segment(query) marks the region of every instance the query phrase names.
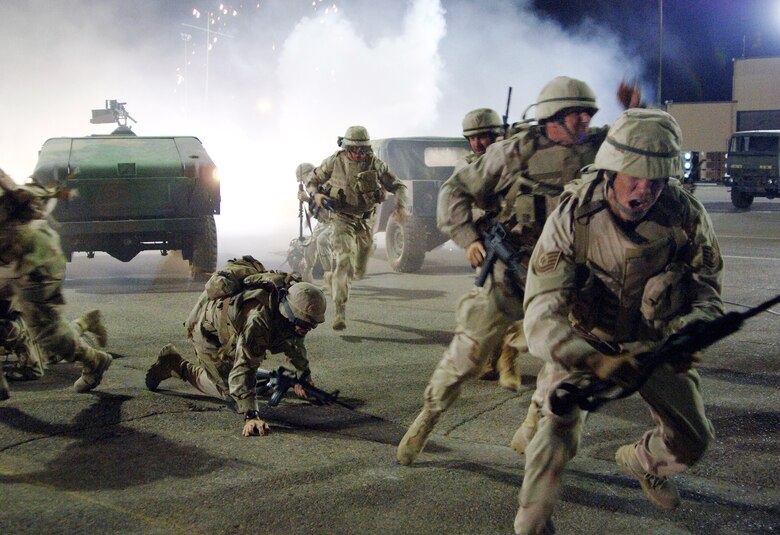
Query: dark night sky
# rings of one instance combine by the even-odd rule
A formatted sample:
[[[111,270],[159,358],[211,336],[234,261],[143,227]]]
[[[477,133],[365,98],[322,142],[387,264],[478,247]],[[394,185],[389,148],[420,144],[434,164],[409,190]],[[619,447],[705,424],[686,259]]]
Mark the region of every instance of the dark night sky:
[[[780,55],[780,0],[663,0],[663,63],[662,100],[684,102],[731,100],[732,58],[772,56]],[[625,47],[640,58],[645,66],[644,79],[655,84],[658,74],[659,36],[659,0],[533,0],[534,9],[573,30],[580,27],[590,19],[620,35]]]

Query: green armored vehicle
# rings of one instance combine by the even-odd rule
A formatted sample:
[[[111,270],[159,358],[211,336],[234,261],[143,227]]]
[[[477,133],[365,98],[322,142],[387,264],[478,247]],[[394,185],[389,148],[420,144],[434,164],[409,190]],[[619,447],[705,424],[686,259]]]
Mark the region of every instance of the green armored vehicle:
[[[77,193],[69,201],[59,201],[51,214],[58,222],[63,249],[70,262],[73,252],[85,252],[92,258],[95,251],[102,251],[123,262],[128,262],[143,250],[159,250],[164,255],[170,250],[180,250],[184,259],[189,261],[193,278],[202,280],[217,268],[217,233],[214,215],[220,212],[220,186],[215,165],[198,139],[191,136],[136,136],[125,124],[121,124],[111,135],[50,138],[43,144],[33,175],[34,182],[49,186],[67,181],[67,187]],[[124,109],[121,103],[110,101],[112,106]]]
[[[452,175],[457,161],[471,152],[468,141],[462,137],[408,137],[371,140],[373,151],[408,188],[409,216],[405,225],[401,226],[391,215],[395,207],[394,196],[390,198],[380,206],[374,232],[384,231],[388,261],[393,269],[400,272],[415,272],[421,268],[426,253],[448,241],[449,237],[437,229],[436,220],[438,193],[442,183]]]

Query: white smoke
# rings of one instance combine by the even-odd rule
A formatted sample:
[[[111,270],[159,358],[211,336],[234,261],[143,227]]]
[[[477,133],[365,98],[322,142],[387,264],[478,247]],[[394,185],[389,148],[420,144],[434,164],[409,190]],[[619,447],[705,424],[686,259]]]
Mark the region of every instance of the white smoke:
[[[508,85],[513,87],[510,121],[519,120],[524,108],[534,102],[541,87],[554,76],[567,75],[587,81],[596,91],[601,109],[594,123],[610,122],[619,112],[613,93],[621,79],[639,72],[638,61],[628,57],[610,31],[585,20],[579,31],[565,31],[553,22],[533,15],[529,2],[505,0],[487,2],[423,0],[316,0],[263,0],[236,7],[225,1],[201,1],[199,5],[154,1],[32,0],[0,3],[4,32],[0,33],[0,68],[5,80],[1,85],[0,166],[20,181],[32,172],[41,143],[49,137],[109,133],[112,126],[88,124],[89,111],[109,99],[123,100],[138,123],[133,129],[140,135],[198,135],[221,170],[223,201],[218,223],[221,244],[229,244],[231,235],[247,237],[237,247],[253,252],[261,247],[277,247],[298,235],[295,166],[305,161],[317,164],[336,149],[335,139],[351,124],[364,124],[374,138],[419,135],[460,135],[460,121],[467,110],[487,105],[503,115]],[[219,34],[208,34],[213,49],[206,53],[205,17],[194,18],[193,8],[212,15]],[[245,252],[221,247],[220,258]]]

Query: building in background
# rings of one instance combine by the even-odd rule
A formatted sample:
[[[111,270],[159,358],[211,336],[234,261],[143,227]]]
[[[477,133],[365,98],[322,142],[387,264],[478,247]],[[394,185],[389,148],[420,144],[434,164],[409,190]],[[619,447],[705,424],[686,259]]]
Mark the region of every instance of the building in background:
[[[685,103],[666,102],[666,110],[676,118],[682,129],[683,135],[683,150],[699,153],[700,176],[702,180],[721,181],[725,170],[725,154],[730,136],[735,132],[747,130],[780,130],[780,57],[764,57],[762,58],[739,58],[733,60],[732,100],[723,102]]]

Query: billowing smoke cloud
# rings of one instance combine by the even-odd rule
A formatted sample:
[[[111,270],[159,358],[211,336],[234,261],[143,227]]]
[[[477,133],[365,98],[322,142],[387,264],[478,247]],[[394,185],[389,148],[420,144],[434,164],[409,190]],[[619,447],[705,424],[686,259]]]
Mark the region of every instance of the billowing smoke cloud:
[[[564,74],[586,80],[599,95],[601,109],[594,123],[610,122],[619,111],[613,95],[620,80],[639,72],[638,62],[627,57],[609,31],[586,22],[578,31],[565,31],[552,22],[536,17],[525,1],[410,0],[405,3],[388,0],[260,0],[240,3],[196,1],[192,4],[154,1],[33,0],[0,4],[5,30],[0,35],[2,125],[0,129],[0,165],[19,180],[31,174],[40,145],[49,137],[110,133],[111,125],[89,125],[89,110],[102,106],[104,99],[120,99],[138,122],[133,128],[139,135],[182,134],[198,135],[220,168],[223,186],[222,215],[217,219],[221,243],[220,257],[274,249],[297,234],[294,167],[305,160],[316,164],[336,149],[335,139],[351,124],[364,124],[373,137],[421,135],[460,135],[460,121],[467,110],[488,105],[503,114],[508,86],[514,87],[510,120],[517,120],[549,78]],[[230,244],[230,236],[246,236],[237,248]]]

